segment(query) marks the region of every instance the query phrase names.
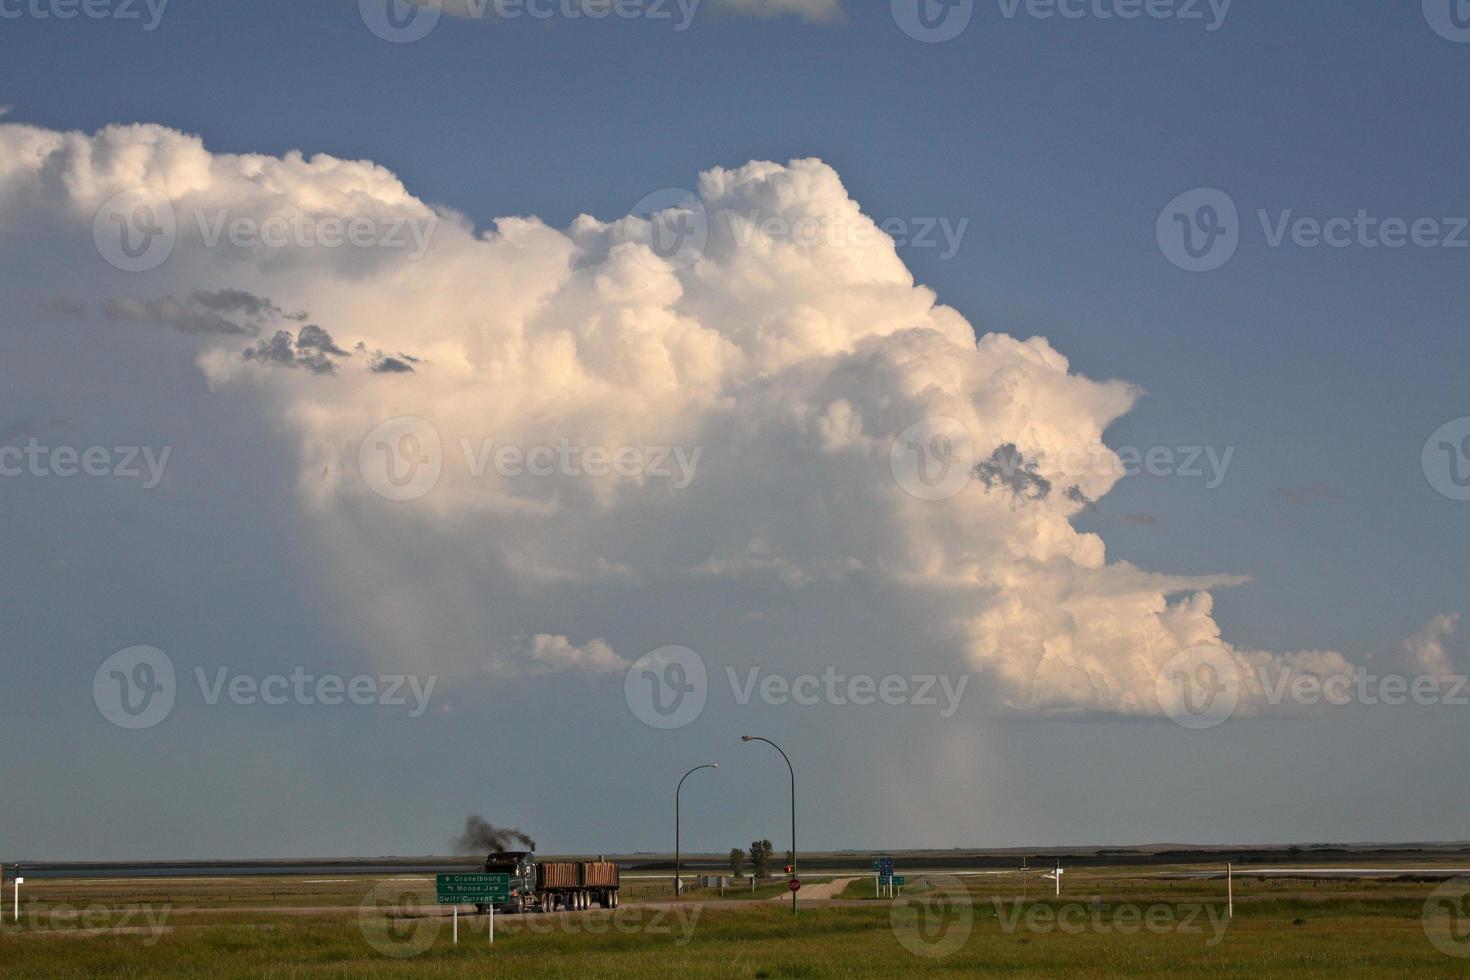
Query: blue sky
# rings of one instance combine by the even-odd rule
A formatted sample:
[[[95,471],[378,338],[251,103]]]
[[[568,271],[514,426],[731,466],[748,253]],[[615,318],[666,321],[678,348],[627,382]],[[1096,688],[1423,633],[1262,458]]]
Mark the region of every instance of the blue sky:
[[[1251,583],[1215,592],[1215,616],[1233,642],[1260,650],[1340,650],[1352,661],[1382,662],[1434,615],[1466,610],[1468,505],[1434,492],[1419,461],[1430,432],[1470,413],[1467,248],[1271,247],[1256,213],[1451,219],[1470,214],[1462,104],[1470,47],[1437,36],[1417,4],[1236,2],[1217,31],[1198,21],[1005,18],[998,3],[979,3],[969,29],[946,44],[920,44],[898,29],[886,3],[848,1],[842,24],[701,12],[687,32],[651,21],[442,22],[426,40],[400,46],[375,38],[347,0],[172,1],[155,31],[118,21],[0,21],[0,98],[9,122],[68,132],[143,121],[198,135],[213,154],[318,152],[387,166],[419,199],[463,213],[482,230],[503,215],[534,215],[561,229],[583,212],[612,221],[658,188],[691,186],[710,167],[817,157],[831,165],[868,216],[968,223],[958,251],[900,248],[913,275],[982,332],[1045,337],[1083,375],[1141,385],[1148,395],[1107,433],[1109,446],[1235,447],[1227,480],[1129,478],[1074,524],[1105,539],[1109,558],[1168,573],[1250,575]],[[45,775],[16,757],[0,767],[7,784],[41,782],[34,799],[0,807],[25,854],[109,856],[385,852],[439,849],[465,811],[547,828],[547,846],[607,850],[664,846],[632,790],[647,771],[752,752],[718,730],[696,748],[629,734],[628,754],[574,740],[575,710],[548,739],[557,756],[503,762],[525,793],[479,792],[500,778],[497,728],[594,695],[565,678],[461,695],[465,709],[437,728],[318,712],[271,720],[228,710],[121,744],[76,692],[107,654],[133,643],[226,651],[205,660],[272,663],[282,646],[349,663],[355,639],[330,618],[292,495],[294,462],[203,382],[191,346],[166,337],[140,351],[92,332],[118,326],[58,319],[41,330],[6,320],[7,363],[24,367],[0,394],[0,419],[64,417],[97,441],[127,418],[197,458],[163,502],[111,486],[0,487],[11,683],[3,697],[9,742],[36,737]],[[1467,790],[1436,785],[1464,707],[1241,723],[1180,755],[1178,730],[1139,722],[975,720],[995,753],[962,764],[1008,788],[979,818],[905,823],[901,804],[864,816],[865,757],[827,742],[826,714],[754,713],[830,763],[830,781],[812,792],[813,846],[989,845],[1089,841],[1455,837]],[[1239,250],[1223,269],[1181,272],[1161,252],[1154,225],[1171,198],[1201,186],[1225,190],[1241,212]],[[731,847],[755,818],[724,817],[734,799],[779,804],[782,783],[759,761],[721,765],[730,786],[693,846]],[[1262,787],[1251,803],[1202,786],[1174,800],[1178,821],[1158,817],[1157,791],[1195,773],[1193,758]],[[825,594],[751,642],[858,627]],[[560,779],[593,780],[627,806],[599,829],[578,818]],[[1303,789],[1302,770],[1399,791],[1353,809],[1333,791]],[[842,713],[832,720],[877,737],[914,738],[910,728]],[[129,837],[95,837],[95,815],[114,806]],[[381,809],[382,822],[341,828],[344,813]],[[296,782],[286,793],[274,776],[277,753]],[[188,829],[161,830],[159,801]],[[323,829],[290,833],[302,812]],[[585,596],[589,620],[611,599]]]

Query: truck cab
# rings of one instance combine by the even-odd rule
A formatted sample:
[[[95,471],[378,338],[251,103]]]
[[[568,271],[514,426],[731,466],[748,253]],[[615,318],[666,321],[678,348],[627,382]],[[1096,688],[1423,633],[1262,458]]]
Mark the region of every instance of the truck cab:
[[[497,907],[497,911],[508,912],[527,912],[536,902],[535,856],[533,852],[499,852],[488,855],[483,867],[486,873],[510,875],[510,898],[508,903]],[[480,912],[488,911],[488,907],[481,906]]]

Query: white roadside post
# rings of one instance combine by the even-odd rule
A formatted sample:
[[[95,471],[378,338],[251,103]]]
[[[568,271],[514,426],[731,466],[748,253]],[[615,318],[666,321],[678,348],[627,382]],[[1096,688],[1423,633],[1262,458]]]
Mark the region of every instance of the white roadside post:
[[[1228,906],[1228,918],[1233,920],[1233,863],[1227,863],[1227,884]]]
[[[18,921],[20,908],[19,899],[19,887],[25,881],[24,877],[17,876],[14,881],[13,921]]]
[[[494,903],[489,904],[488,925],[488,943],[493,945],[494,939]]]
[[[453,944],[457,945],[458,919],[458,906],[457,904],[453,906]]]

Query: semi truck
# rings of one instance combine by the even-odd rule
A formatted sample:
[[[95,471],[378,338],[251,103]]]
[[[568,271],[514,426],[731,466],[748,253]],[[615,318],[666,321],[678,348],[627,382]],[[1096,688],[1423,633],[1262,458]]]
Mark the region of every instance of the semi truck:
[[[559,909],[573,911],[592,908],[595,904],[606,909],[618,908],[619,903],[620,871],[618,865],[600,859],[596,861],[537,861],[533,852],[499,852],[488,855],[484,865],[484,872],[510,875],[510,895],[508,901],[496,907],[496,911],[517,913],[550,912]],[[489,911],[489,906],[476,906],[482,914]]]

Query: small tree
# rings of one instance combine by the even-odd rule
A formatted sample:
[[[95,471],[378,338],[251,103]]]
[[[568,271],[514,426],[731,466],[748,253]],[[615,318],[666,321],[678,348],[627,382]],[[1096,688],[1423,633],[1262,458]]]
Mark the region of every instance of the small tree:
[[[768,840],[753,841],[749,851],[752,868],[753,877],[760,878],[768,877],[770,859],[774,851],[772,843]]]
[[[737,879],[743,877],[743,870],[745,853],[739,848],[732,848],[729,853],[729,865],[733,877]]]

